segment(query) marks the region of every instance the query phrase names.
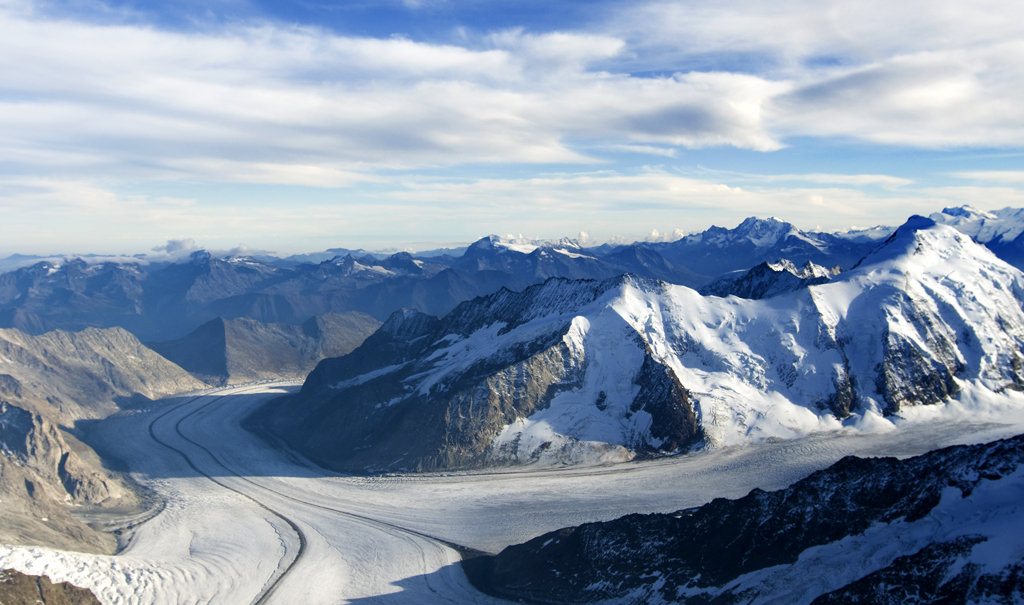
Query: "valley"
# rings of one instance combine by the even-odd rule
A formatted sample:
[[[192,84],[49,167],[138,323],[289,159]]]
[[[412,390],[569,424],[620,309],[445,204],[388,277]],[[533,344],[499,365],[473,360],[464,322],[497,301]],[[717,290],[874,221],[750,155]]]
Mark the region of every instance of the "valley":
[[[716,497],[741,497],[754,488],[779,489],[849,454],[911,456],[951,444],[984,442],[1024,432],[1024,413],[987,417],[965,408],[959,417],[936,420],[923,416],[901,422],[898,430],[873,432],[848,428],[801,438],[649,461],[581,468],[366,476],[347,476],[318,469],[287,450],[271,448],[240,426],[243,419],[261,404],[297,388],[296,383],[273,383],[213,390],[157,402],[146,408],[105,420],[89,438],[101,450],[116,444],[138,480],[166,500],[165,508],[151,520],[121,535],[122,551],[115,557],[9,545],[0,548],[0,566],[88,587],[105,603],[341,603],[484,603],[488,600],[470,585],[460,565],[460,548],[492,553],[550,531],[587,522],[609,520],[627,513],[669,512],[699,506]]]

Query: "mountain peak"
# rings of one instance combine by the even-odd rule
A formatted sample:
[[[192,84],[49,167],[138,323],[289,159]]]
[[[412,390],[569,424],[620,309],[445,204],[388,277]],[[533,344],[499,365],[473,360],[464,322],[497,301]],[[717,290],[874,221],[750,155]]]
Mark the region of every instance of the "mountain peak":
[[[212,257],[210,253],[205,250],[199,250],[190,254],[189,259],[191,263],[199,265],[207,264],[211,261]]]
[[[995,215],[987,212],[981,211],[969,205],[965,205],[958,207],[948,207],[943,209],[941,213],[949,216],[961,218],[975,219],[989,218],[987,219],[997,218]]]
[[[761,218],[757,217],[748,217],[733,231],[739,236],[747,238],[760,247],[774,245],[792,231],[796,229],[793,225],[774,217]]]
[[[537,239],[508,235],[504,236],[490,235],[472,243],[466,252],[488,250],[507,250],[523,254],[529,254],[540,248],[569,248],[577,250],[582,249],[577,240],[567,237],[556,240],[550,239]]]

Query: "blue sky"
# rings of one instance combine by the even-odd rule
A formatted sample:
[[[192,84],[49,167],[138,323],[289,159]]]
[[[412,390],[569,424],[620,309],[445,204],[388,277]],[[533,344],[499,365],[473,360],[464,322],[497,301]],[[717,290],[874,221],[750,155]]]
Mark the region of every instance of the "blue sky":
[[[0,253],[139,253],[181,237],[218,250],[240,245],[286,254],[340,247],[419,249],[462,244],[491,233],[544,237],[581,236],[591,243],[673,236],[717,225],[731,227],[749,215],[782,217],[805,229],[898,224],[909,215],[967,203],[984,210],[1024,204],[1024,6],[1010,1],[846,1],[519,2],[420,0],[336,3],[320,1],[133,2],[0,0]]]

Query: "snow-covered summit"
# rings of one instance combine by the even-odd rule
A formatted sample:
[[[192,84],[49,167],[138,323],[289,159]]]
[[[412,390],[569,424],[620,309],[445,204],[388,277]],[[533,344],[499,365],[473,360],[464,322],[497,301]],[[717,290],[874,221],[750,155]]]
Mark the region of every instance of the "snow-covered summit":
[[[759,248],[767,248],[775,245],[788,236],[800,232],[794,225],[774,217],[761,218],[757,217],[749,217],[734,229],[728,229],[714,226],[703,232],[689,235],[677,240],[684,245],[692,245],[703,244],[716,246],[720,248],[743,242],[748,242]]]
[[[601,281],[551,280],[520,292],[505,291],[464,303],[443,319],[408,313],[395,317],[351,355],[322,363],[308,379],[301,400],[281,412],[288,417],[282,433],[298,447],[343,468],[444,468],[498,464],[590,462],[630,459],[633,455],[678,452],[699,443],[708,446],[797,436],[849,426],[865,430],[892,429],[898,416],[914,417],[923,405],[944,411],[952,400],[963,405],[994,398],[1006,404],[1021,404],[1013,391],[1024,388],[1024,275],[954,229],[915,216],[853,270],[831,276],[829,281],[759,300],[703,296],[688,288],[628,276]],[[811,266],[800,272],[811,276],[831,272]],[[342,444],[364,443],[352,451]]]
[[[840,272],[839,266],[829,269],[808,261],[800,268],[785,258],[774,263],[764,262],[747,271],[737,271],[726,274],[702,287],[699,292],[705,296],[737,296],[741,298],[754,299],[769,298],[813,285],[825,283]]]
[[[929,218],[940,224],[948,225],[967,235],[976,241],[987,244],[996,242],[1005,244],[1017,239],[1024,231],[1024,209],[1006,208],[990,212],[981,211],[967,205],[959,207],[945,208],[940,212],[931,214]]]
[[[583,250],[577,240],[566,237],[559,239],[540,239],[509,235],[505,236],[491,235],[479,240],[470,245],[468,250],[489,250],[506,251],[524,254],[529,254],[540,248],[548,248],[569,250],[575,253],[582,253]]]
[[[773,246],[785,237],[799,231],[794,225],[774,217],[761,218],[755,217],[748,217],[734,231],[735,235],[746,238],[759,247]]]

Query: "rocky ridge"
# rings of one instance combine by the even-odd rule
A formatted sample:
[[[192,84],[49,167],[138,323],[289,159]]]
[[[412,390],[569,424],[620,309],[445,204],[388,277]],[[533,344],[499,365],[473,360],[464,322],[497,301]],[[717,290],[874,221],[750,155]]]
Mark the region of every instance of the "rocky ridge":
[[[96,531],[72,517],[69,507],[132,507],[138,504],[137,496],[119,477],[104,469],[95,453],[72,433],[77,420],[102,418],[125,407],[174,393],[205,388],[205,384],[147,348],[123,329],[89,329],[76,333],[57,331],[33,337],[16,330],[0,330],[0,495],[4,508],[4,522],[0,528],[0,541],[33,544],[93,552],[110,552],[117,546],[113,537]]]
[[[748,299],[763,299],[798,290],[813,285],[826,283],[842,271],[838,266],[828,269],[808,261],[802,268],[798,268],[788,260],[783,259],[775,263],[764,262],[750,269],[727,274],[703,286],[699,291],[704,296],[735,296]]]
[[[66,582],[53,584],[47,576],[35,576],[23,574],[15,570],[0,570],[0,603],[7,605],[100,605],[100,602],[90,590],[74,586]]]
[[[498,555],[475,558],[463,563],[472,582],[481,590],[497,597],[528,603],[760,603],[777,601],[827,603],[934,603],[967,602],[1018,603],[1024,598],[1024,539],[1013,528],[1018,518],[1015,495],[1023,488],[1024,435],[990,444],[952,447],[907,460],[846,458],[780,491],[755,490],[739,500],[717,499],[701,507],[669,514],[629,515],[610,522],[586,524],[545,534],[521,545],[508,547]]]

